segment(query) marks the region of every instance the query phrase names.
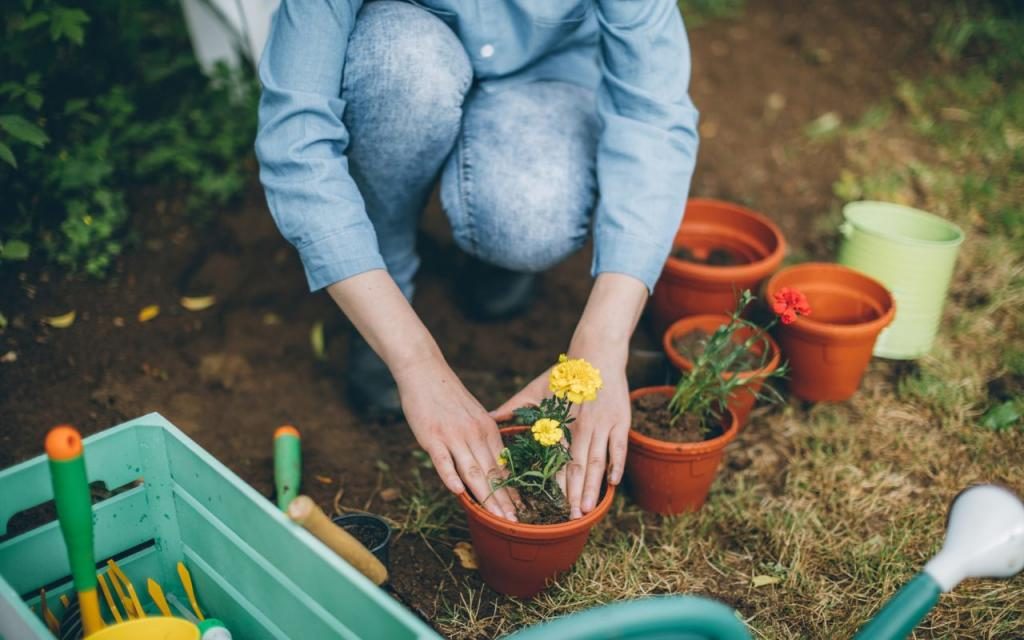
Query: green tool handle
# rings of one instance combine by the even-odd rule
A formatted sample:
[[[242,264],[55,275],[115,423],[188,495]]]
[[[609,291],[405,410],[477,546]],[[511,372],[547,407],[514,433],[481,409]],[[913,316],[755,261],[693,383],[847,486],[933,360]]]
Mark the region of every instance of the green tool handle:
[[[286,510],[289,504],[298,496],[301,482],[301,441],[299,436],[288,433],[277,435],[274,439],[274,468],[275,486],[278,506],[282,511]]]
[[[67,550],[71,572],[76,589],[80,592],[95,589],[97,584],[94,555],[91,500],[83,456],[79,454],[72,458],[61,460],[50,458],[49,464],[57,513]]]
[[[918,623],[928,614],[938,601],[941,589],[938,583],[926,573],[921,572],[895,594],[873,618],[855,635],[855,640],[901,640],[907,637]]]

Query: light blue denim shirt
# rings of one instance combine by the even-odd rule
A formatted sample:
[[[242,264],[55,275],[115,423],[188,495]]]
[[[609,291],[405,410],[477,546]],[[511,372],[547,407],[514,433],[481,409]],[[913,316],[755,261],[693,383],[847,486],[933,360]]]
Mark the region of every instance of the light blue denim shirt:
[[[594,274],[613,272],[634,276],[651,289],[661,272],[684,209],[698,148],[697,113],[688,94],[690,60],[688,40],[675,0],[421,0],[413,2],[440,17],[458,36],[473,62],[474,80],[483,91],[498,91],[509,83],[557,79],[597,89],[597,109],[602,128],[596,162],[599,198],[594,217]],[[340,94],[346,46],[362,0],[285,0],[276,15],[258,73],[263,85],[256,149],[269,206],[282,235],[299,250],[312,291],[370,269],[385,268],[362,197],[349,173],[345,153],[350,138],[341,118],[346,105]]]

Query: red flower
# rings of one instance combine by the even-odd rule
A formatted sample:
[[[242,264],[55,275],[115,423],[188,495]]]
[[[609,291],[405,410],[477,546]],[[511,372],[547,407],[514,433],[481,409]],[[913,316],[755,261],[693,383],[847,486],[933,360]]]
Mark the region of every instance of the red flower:
[[[773,296],[772,310],[779,315],[780,319],[783,324],[792,324],[798,316],[809,316],[812,311],[805,295],[799,291],[788,287],[784,287],[778,293]]]

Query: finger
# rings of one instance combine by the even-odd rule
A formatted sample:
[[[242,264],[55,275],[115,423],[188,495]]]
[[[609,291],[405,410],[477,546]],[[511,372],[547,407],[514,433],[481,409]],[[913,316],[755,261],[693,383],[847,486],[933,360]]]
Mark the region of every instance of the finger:
[[[628,450],[628,444],[629,424],[620,422],[612,429],[609,439],[609,447],[610,469],[608,477],[609,484],[614,485],[620,484],[624,471]]]
[[[561,490],[563,494],[567,496],[567,474],[564,466],[563,468],[556,472],[555,478],[556,482]]]
[[[451,456],[446,448],[442,446],[438,446],[428,450],[428,454],[441,480],[449,491],[457,495],[466,491],[466,488],[457,471],[455,465]]]
[[[597,503],[602,482],[605,475],[609,440],[607,435],[595,434],[591,440],[587,459],[581,504],[581,511],[585,514],[593,510]]]
[[[492,492],[485,468],[481,465],[468,447],[463,446],[451,452],[462,480],[472,494],[483,507],[495,515],[502,518],[506,517],[505,510],[499,506],[497,500],[491,499]]]
[[[566,495],[570,508],[570,518],[575,519],[582,516],[581,506],[586,465],[586,457],[589,452],[590,442],[592,435],[589,430],[581,430],[573,433],[573,440],[570,450],[573,459],[566,465],[566,480],[567,490]]]
[[[470,448],[479,466],[485,470],[485,474],[488,480],[488,488],[492,486],[490,481],[500,479],[502,475],[497,463],[497,456],[492,454],[483,436],[470,440]],[[516,522],[516,509],[504,487],[491,491],[487,502],[495,503],[500,510],[499,515]]]

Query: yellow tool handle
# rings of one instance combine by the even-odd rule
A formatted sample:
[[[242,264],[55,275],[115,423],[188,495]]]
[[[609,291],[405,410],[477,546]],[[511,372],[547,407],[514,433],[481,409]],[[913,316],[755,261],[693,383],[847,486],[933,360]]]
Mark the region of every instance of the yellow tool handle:
[[[377,585],[385,583],[388,578],[387,570],[377,557],[372,554],[365,546],[345,530],[331,522],[324,512],[308,496],[300,495],[288,505],[287,514],[292,520],[302,526],[334,552]]]

